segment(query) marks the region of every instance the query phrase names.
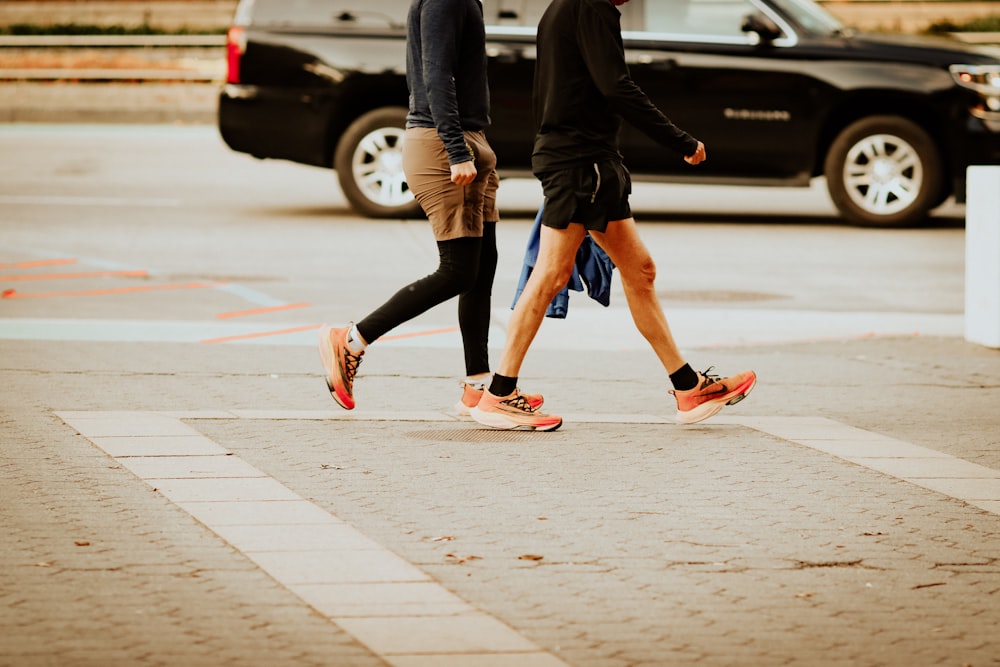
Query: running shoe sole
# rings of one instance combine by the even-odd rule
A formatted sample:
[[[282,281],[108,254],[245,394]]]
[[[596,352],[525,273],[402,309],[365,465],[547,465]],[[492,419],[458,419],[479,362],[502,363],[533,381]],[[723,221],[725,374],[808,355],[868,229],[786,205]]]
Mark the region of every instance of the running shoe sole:
[[[461,399],[453,406],[453,411],[457,417],[471,417],[470,411],[474,406],[469,406]],[[537,395],[537,401],[528,400],[529,402],[536,410],[542,406],[544,402],[544,398],[540,395]],[[532,395],[532,399],[536,396]]]
[[[715,415],[719,412],[727,405],[735,405],[744,399],[752,390],[756,384],[756,375],[754,375],[752,381],[736,395],[724,400],[720,399],[713,401],[707,401],[692,410],[685,412],[678,411],[676,418],[678,423],[688,425],[697,423],[705,420]]]
[[[557,417],[558,421],[550,424],[534,425],[520,422],[513,418],[499,412],[483,412],[476,407],[470,409],[470,415],[475,421],[484,426],[499,430],[516,430],[547,431],[553,431],[559,428],[562,424],[562,419]]]

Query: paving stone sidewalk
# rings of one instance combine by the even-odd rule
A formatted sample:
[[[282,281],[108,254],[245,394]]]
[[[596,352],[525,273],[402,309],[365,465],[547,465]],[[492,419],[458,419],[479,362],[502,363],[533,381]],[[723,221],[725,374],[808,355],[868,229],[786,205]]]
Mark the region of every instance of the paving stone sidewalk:
[[[902,338],[719,349],[710,354],[722,366],[753,365],[764,379],[753,395],[714,423],[688,428],[670,425],[662,387],[637,353],[615,354],[613,366],[596,357],[581,368],[578,354],[549,353],[535,362],[549,403],[578,418],[551,434],[483,432],[446,414],[455,386],[437,372],[444,350],[383,350],[359,379],[359,411],[336,411],[322,393],[312,351],[264,346],[214,348],[180,345],[1,342],[2,527],[10,538],[1,546],[0,665],[580,665],[992,665],[1000,659],[995,629],[1000,619],[1000,515],[951,496],[807,445],[810,434],[781,432],[774,425],[819,422],[968,461],[1000,477],[997,405],[1000,359],[994,352],[950,338]],[[456,627],[458,613],[417,594],[404,614],[343,609],[377,602],[380,581],[295,584],[295,540],[320,539],[276,529],[234,528],[196,498],[177,499],[178,482],[158,481],[145,465],[176,465],[170,460],[115,458],[94,424],[111,410],[118,425],[165,416],[316,509],[300,516],[329,516],[422,572],[433,596],[451,595],[483,620],[456,639],[457,653],[431,655],[420,647]],[[187,464],[195,477],[213,479],[210,457]],[[324,573],[370,567],[371,545],[351,551],[369,557]],[[261,557],[259,550],[284,553],[277,561]],[[235,523],[262,522],[255,511]]]

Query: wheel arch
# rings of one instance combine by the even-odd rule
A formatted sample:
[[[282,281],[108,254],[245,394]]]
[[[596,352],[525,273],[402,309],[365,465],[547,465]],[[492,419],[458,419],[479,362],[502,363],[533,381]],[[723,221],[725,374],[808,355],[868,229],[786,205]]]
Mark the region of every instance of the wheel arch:
[[[812,175],[819,176],[824,173],[824,163],[832,144],[839,134],[851,124],[866,117],[883,115],[898,116],[917,124],[931,137],[941,158],[942,177],[940,203],[952,194],[954,180],[952,170],[952,162],[948,142],[944,140],[945,121],[919,97],[902,93],[887,95],[886,91],[858,91],[845,98],[829,112],[819,134]]]
[[[328,122],[324,152],[326,164],[333,169],[336,151],[340,141],[348,127],[359,118],[365,114],[383,107],[399,107],[406,108],[408,104],[408,93],[404,75],[387,73],[378,75],[367,75],[349,78],[343,82],[339,88],[336,102],[333,106]]]

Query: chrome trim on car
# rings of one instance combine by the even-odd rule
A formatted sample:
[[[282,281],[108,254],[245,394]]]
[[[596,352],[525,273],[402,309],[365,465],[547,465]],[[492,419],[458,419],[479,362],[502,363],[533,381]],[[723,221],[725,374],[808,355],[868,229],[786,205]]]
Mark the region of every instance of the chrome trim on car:
[[[730,37],[718,35],[644,31],[622,31],[623,40],[627,43],[648,42],[702,43],[716,45],[753,46],[759,43],[759,39],[753,33],[742,37]],[[783,31],[784,36],[771,42],[772,45],[780,47],[792,47],[799,43],[798,35],[786,20],[765,4],[750,0],[750,4],[776,24]],[[536,34],[536,28],[531,26],[514,26],[486,25],[486,39],[519,37],[533,41]]]
[[[259,96],[259,86],[236,84],[224,84],[222,91],[224,96],[231,99],[253,99]]]

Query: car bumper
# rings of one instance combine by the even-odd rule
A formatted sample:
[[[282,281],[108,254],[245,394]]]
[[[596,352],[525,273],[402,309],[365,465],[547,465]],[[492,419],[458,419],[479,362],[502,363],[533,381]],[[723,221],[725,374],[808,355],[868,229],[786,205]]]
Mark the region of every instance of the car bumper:
[[[958,148],[955,152],[953,163],[953,191],[955,199],[958,203],[966,202],[967,178],[967,169],[972,166],[984,165],[989,166],[1000,165],[1000,124],[986,121],[970,116],[965,124],[963,136],[959,138],[954,145]]]
[[[220,90],[218,113],[218,127],[223,140],[231,149],[258,157],[282,159],[323,167],[331,167],[331,150],[327,142],[329,119],[329,109],[307,91],[294,90],[266,91],[254,86],[228,84]]]

